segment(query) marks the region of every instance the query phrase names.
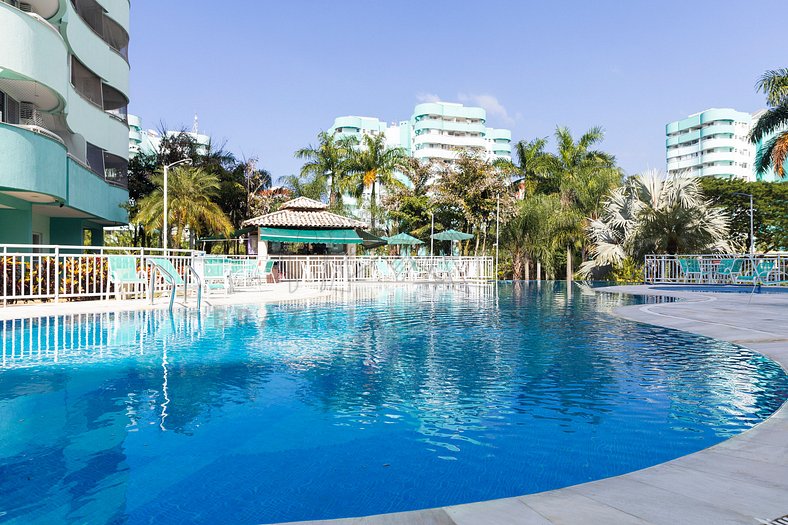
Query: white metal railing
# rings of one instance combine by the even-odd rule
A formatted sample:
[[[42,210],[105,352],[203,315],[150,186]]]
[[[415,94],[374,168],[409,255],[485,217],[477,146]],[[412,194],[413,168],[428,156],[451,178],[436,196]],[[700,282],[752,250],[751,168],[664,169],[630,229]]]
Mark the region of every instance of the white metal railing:
[[[646,255],[644,267],[644,281],[649,284],[668,283],[727,284],[788,284],[788,253],[771,253],[769,254],[691,254],[669,255]]]
[[[428,256],[416,257],[381,256],[304,256],[272,255],[268,257],[274,261],[274,272],[277,278],[282,281],[319,282],[347,282],[370,281],[395,282],[433,282],[437,281],[456,282],[488,281],[494,279],[494,259],[490,257],[432,257]]]
[[[142,287],[130,290],[112,280],[110,274],[110,257],[123,255],[135,258],[132,274],[149,278],[153,275],[147,259],[151,257],[164,257],[170,261],[187,284],[187,289],[197,292],[201,284],[200,273],[204,271],[204,262],[205,252],[188,250],[164,250],[155,248],[11,244],[0,244],[0,296],[3,306],[20,301],[50,301],[90,299],[104,299],[124,293],[141,295]],[[274,262],[271,280],[308,283],[389,282],[484,282],[494,279],[494,261],[492,257],[417,257],[367,256],[293,256],[273,255],[268,258]],[[262,284],[264,261],[252,256],[220,256],[235,259],[252,259],[259,275],[247,280],[254,285]],[[171,286],[159,275],[154,284],[152,293],[168,292]]]
[[[118,291],[110,280],[108,259],[113,256],[124,255],[133,257],[137,271],[149,274],[148,257],[166,257],[190,285],[194,277],[188,269],[195,259],[205,253],[191,250],[166,250],[153,248],[12,244],[2,244],[0,248],[0,291],[3,307],[10,302],[36,300],[57,302],[63,299],[91,299],[106,298]],[[154,293],[169,290],[169,285],[160,277],[154,284]]]

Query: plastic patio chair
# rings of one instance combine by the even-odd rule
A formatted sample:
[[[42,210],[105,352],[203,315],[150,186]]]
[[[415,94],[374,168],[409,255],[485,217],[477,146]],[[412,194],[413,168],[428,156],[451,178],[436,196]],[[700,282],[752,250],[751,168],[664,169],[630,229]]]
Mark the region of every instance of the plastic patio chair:
[[[745,275],[740,275],[735,278],[735,283],[750,284],[756,285],[759,284],[765,284],[768,280],[769,275],[775,270],[775,261],[771,259],[762,260],[755,265],[750,273]]]
[[[230,267],[226,258],[222,257],[206,257],[203,262],[203,284],[208,292],[220,290],[227,295],[233,293],[232,281],[230,278]]]
[[[688,282],[693,276],[700,283],[705,275],[698,260],[694,258],[679,258],[678,260],[682,274],[683,274],[686,282]]]
[[[723,259],[721,260],[716,272],[718,276],[731,282],[735,282],[735,279],[742,274],[743,259],[732,258],[730,259]]]
[[[123,291],[125,287],[131,287],[134,293],[144,293],[148,282],[146,273],[141,270],[137,271],[137,257],[128,255],[112,255],[107,257],[109,266],[109,283],[114,285],[115,289],[116,298],[120,299],[123,295]]]

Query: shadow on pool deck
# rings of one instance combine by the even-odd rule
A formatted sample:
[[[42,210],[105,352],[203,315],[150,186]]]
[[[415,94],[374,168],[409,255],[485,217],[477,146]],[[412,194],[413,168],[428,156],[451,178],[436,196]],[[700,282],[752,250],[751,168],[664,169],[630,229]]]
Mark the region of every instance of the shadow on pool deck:
[[[404,524],[444,525],[575,524],[700,524],[721,523],[754,524],[767,522],[788,514],[788,405],[784,405],[773,416],[750,430],[705,450],[636,472],[565,488],[531,495],[418,511],[364,517],[300,523],[385,525]],[[600,292],[671,296],[686,299],[682,301],[620,307],[614,313],[626,319],[690,332],[739,344],[766,355],[788,369],[788,294],[755,294],[691,292],[647,286],[622,286],[596,289]]]

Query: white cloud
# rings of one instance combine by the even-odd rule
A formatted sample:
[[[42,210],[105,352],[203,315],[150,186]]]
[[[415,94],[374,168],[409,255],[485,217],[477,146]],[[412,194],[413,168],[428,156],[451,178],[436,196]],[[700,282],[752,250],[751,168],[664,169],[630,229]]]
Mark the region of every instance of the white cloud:
[[[438,102],[442,100],[438,95],[431,93],[427,93],[421,92],[423,93],[418,93],[416,97],[418,101],[423,103],[428,102]]]
[[[458,99],[460,102],[473,104],[481,107],[485,109],[489,115],[499,118],[503,122],[512,126],[515,122],[515,118],[510,115],[505,107],[499,101],[495,96],[487,94],[472,94],[458,93]]]

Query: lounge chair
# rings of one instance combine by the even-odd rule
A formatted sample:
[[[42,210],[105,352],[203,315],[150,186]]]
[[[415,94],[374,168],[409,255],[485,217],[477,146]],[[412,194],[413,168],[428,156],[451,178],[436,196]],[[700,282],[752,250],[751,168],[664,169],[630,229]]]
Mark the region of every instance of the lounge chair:
[[[250,287],[260,283],[262,279],[257,259],[236,259],[231,262],[230,276],[233,287]]]
[[[742,271],[743,260],[736,258],[730,258],[728,259],[722,259],[716,271],[716,273],[721,279],[734,282],[737,277],[741,275]]]
[[[702,281],[705,275],[698,260],[694,258],[689,259],[685,258],[679,258],[678,260],[681,271],[684,276],[685,282],[687,282],[694,277],[698,283]]]
[[[442,280],[452,280],[455,275],[455,269],[456,269],[454,261],[450,260],[439,260],[435,267],[435,272],[438,278]]]
[[[116,298],[121,299],[124,294],[124,289],[128,287],[132,289],[131,293],[137,294],[145,292],[147,284],[147,274],[142,270],[137,271],[137,257],[128,255],[108,255],[109,273],[109,284],[114,285]]]
[[[408,279],[410,270],[406,260],[401,258],[391,260],[391,267],[393,271],[395,280],[399,281]]]
[[[762,260],[755,265],[750,273],[746,275],[740,275],[735,278],[735,283],[752,284],[754,285],[767,283],[769,276],[775,269],[775,261],[772,259],[765,259],[767,260]]]
[[[381,259],[377,259],[375,262],[375,273],[376,279],[380,281],[389,280],[395,280],[396,276],[393,270],[385,260]]]
[[[155,285],[155,279],[157,274],[161,276],[165,282],[171,286],[171,292],[169,308],[172,310],[178,287],[183,287],[184,297],[184,301],[188,295],[188,284],[178,272],[169,259],[153,257],[151,257],[146,260],[152,267],[150,274],[150,283],[148,289],[149,300],[153,305]],[[201,301],[202,284],[199,276],[190,264],[186,267],[195,277],[198,281],[197,286],[197,303],[199,308]]]
[[[202,274],[203,285],[207,292],[218,291],[223,291],[227,296],[233,292],[232,281],[230,278],[230,267],[226,258],[220,257],[206,257],[203,262],[203,276]]]

